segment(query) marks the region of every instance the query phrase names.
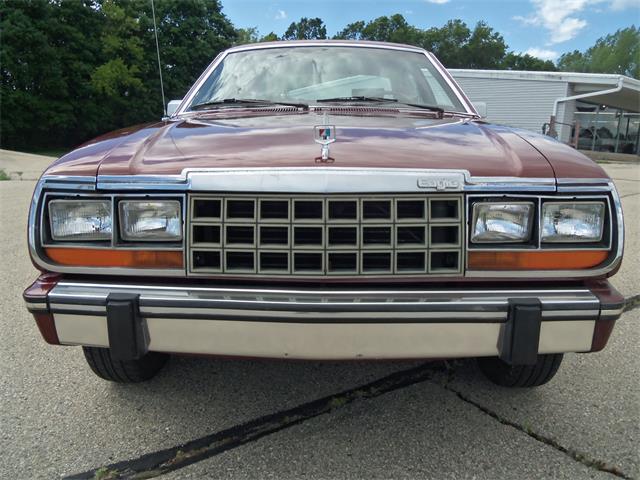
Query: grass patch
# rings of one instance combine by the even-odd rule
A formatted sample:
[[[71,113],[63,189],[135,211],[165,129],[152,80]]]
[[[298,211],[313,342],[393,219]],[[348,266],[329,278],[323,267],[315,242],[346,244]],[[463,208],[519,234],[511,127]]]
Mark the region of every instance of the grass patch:
[[[0,169],[0,181],[6,181],[11,179],[10,177],[4,170]]]
[[[47,149],[38,149],[20,150],[26,153],[47,156],[58,158],[72,150],[68,148],[49,148]]]

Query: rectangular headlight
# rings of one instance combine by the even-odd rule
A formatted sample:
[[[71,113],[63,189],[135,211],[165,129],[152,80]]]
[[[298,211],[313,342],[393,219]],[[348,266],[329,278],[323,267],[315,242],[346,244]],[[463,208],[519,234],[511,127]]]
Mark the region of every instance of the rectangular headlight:
[[[492,203],[474,203],[473,208],[473,226],[471,238],[471,243],[506,243],[525,242],[529,240],[531,235],[534,206],[531,202]]]
[[[51,236],[54,241],[102,241],[111,239],[112,223],[111,200],[72,200],[61,199],[52,200],[48,203]]]
[[[119,211],[120,231],[122,239],[128,241],[180,241],[182,237],[182,229],[181,206],[179,201],[121,200],[119,204]]]
[[[542,242],[556,243],[567,242],[598,242],[602,239],[604,224],[605,206],[603,202],[545,202],[542,207]]]

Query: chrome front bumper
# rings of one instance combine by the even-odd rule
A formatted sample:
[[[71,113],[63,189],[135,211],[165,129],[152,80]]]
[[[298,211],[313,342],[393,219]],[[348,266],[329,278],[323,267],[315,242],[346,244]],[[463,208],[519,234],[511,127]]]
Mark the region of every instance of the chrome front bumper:
[[[24,293],[27,307],[38,319],[38,314],[50,317],[60,344],[110,347],[107,317],[110,296],[135,297],[147,350],[182,353],[309,359],[427,358],[486,356],[500,355],[504,347],[505,330],[510,321],[510,305],[529,298],[539,302],[540,323],[537,353],[581,352],[593,350],[599,324],[611,323],[622,314],[622,298],[614,291],[606,296],[586,287],[525,289],[487,289],[461,288],[444,290],[399,288],[388,289],[228,288],[171,285],[90,283],[60,279],[48,289],[34,291],[33,286]]]

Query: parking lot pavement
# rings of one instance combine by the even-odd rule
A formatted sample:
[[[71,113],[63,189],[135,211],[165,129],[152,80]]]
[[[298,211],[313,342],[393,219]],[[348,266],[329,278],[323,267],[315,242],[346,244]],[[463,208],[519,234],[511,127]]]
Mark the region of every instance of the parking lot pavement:
[[[101,381],[88,370],[79,348],[47,346],[21,303],[21,291],[36,275],[24,248],[26,213],[34,181],[0,181],[0,243],[3,247],[0,282],[3,295],[0,323],[4,341],[0,350],[0,432],[3,448],[0,458],[0,478],[53,478],[78,473],[170,448],[170,454],[184,460],[198,451],[180,444],[209,435],[219,448],[206,459],[167,474],[164,478],[293,478],[362,477],[433,478],[591,478],[640,477],[640,392],[638,386],[640,347],[638,324],[640,308],[624,313],[605,351],[589,355],[568,354],[557,376],[549,385],[533,390],[519,391],[495,387],[480,377],[472,361],[453,362],[339,363],[219,360],[175,357],[157,379],[142,385],[122,386]],[[606,165],[618,184],[627,216],[627,249],[624,265],[612,282],[627,296],[639,295],[638,270],[640,227],[640,166]]]

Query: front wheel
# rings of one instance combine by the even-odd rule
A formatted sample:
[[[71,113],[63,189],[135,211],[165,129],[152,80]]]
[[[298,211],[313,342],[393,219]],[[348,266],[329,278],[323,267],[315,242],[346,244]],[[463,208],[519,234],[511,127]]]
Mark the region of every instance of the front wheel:
[[[477,359],[478,366],[484,375],[495,384],[507,387],[536,387],[544,384],[550,381],[556,374],[563,358],[563,354],[547,354],[543,355],[538,355],[535,365],[522,365],[514,366],[508,364],[496,357],[485,357]]]
[[[136,383],[148,380],[155,376],[161,369],[169,358],[169,354],[154,352],[150,352],[139,359],[134,360],[122,361],[113,359],[108,348],[91,347],[83,346],[84,355],[89,366],[96,375],[106,380],[121,383]]]

